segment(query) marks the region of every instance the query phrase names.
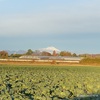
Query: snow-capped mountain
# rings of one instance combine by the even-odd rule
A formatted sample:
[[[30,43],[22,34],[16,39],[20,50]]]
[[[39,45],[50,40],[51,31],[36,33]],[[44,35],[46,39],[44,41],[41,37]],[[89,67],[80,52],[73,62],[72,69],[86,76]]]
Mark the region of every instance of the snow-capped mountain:
[[[38,53],[45,51],[51,53],[53,53],[53,51],[57,51],[55,52],[58,53],[60,52],[60,50],[52,46],[49,47],[40,49],[35,51],[35,53]],[[7,51],[9,55],[14,54],[23,54],[27,52],[28,51],[23,50],[13,51],[9,50],[5,50]],[[37,51],[38,51],[39,52],[37,52]]]
[[[46,51],[52,53],[54,51],[56,51],[58,54],[60,51],[60,50],[52,46],[49,47],[40,49],[40,51]]]

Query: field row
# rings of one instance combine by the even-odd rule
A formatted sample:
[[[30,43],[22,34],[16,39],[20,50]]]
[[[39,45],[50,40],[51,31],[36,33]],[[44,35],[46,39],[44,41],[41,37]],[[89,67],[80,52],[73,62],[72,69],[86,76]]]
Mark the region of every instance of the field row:
[[[79,98],[81,98],[81,100],[85,100],[87,97],[88,99],[89,100],[95,99],[100,100],[97,98],[100,98],[100,68],[98,67],[63,67],[51,66],[53,67],[45,66],[14,66],[0,65],[0,100],[67,100],[71,99],[80,100]]]

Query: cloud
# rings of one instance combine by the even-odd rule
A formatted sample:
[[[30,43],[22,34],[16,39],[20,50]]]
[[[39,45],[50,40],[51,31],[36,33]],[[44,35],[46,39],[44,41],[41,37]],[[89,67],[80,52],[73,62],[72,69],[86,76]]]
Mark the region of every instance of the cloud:
[[[40,34],[38,35],[50,34],[63,34],[61,33],[69,34],[92,33],[99,33],[100,31],[100,27],[99,29],[100,23],[100,12],[99,14],[100,9],[99,5],[96,3],[98,2],[94,3],[93,4],[93,0],[92,3],[88,2],[80,2],[78,6],[78,4],[67,7],[57,7],[59,6],[54,7],[54,4],[51,8],[47,8],[50,9],[49,12],[44,10],[42,12],[32,13],[23,13],[21,14],[15,13],[7,15],[0,15],[0,35],[20,35],[33,35]],[[59,10],[61,11],[58,11]]]
[[[100,23],[100,15],[96,16],[93,14],[86,14],[88,15],[81,14],[83,15],[77,14],[70,15],[62,13],[61,13],[59,14],[43,14],[27,16],[28,15],[14,17],[8,18],[2,18],[0,21],[0,35],[4,35],[8,34],[11,35],[28,34],[46,34],[50,33],[49,34],[53,33],[57,34],[64,33],[68,34],[69,33],[81,33],[88,32],[86,33],[91,32],[89,33],[94,32],[100,32],[100,27],[99,29]]]

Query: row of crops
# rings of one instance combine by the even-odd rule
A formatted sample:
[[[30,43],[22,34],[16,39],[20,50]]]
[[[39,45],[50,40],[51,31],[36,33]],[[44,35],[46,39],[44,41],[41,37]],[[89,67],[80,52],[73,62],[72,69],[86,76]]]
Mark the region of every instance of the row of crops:
[[[70,67],[62,66],[64,67],[50,66],[26,66],[4,65],[0,65],[0,100],[100,100],[100,67]]]

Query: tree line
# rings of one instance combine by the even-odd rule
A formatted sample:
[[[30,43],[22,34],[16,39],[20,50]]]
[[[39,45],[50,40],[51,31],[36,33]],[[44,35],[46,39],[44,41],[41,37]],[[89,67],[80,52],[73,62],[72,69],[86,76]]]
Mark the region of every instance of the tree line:
[[[58,53],[54,50],[52,53],[46,51],[42,51],[42,52],[38,50],[32,51],[34,50],[28,49],[26,53],[22,54],[11,54],[9,55],[7,51],[0,51],[0,58],[4,58],[2,59],[7,58],[18,58],[23,55],[27,55],[40,56],[72,56],[76,57],[78,55],[76,53],[72,53],[67,51],[62,51]]]
[[[0,51],[0,58],[4,59],[7,58],[19,58],[20,56],[27,55],[40,56],[65,56],[74,57],[78,57],[91,58],[100,58],[100,54],[81,54],[77,55],[76,53],[72,53],[68,51],[62,51],[58,53],[55,51],[54,51],[51,53],[46,51],[42,51],[42,52],[38,50],[32,51],[34,50],[29,49],[25,52],[27,53],[21,54],[11,54],[9,55],[7,51]]]
[[[54,50],[52,53],[45,51],[40,52],[39,50],[33,51],[30,49],[26,52],[26,55],[30,55],[39,56],[75,56],[73,57],[79,56],[75,53],[72,53],[68,51],[62,51],[59,53],[58,53]]]

